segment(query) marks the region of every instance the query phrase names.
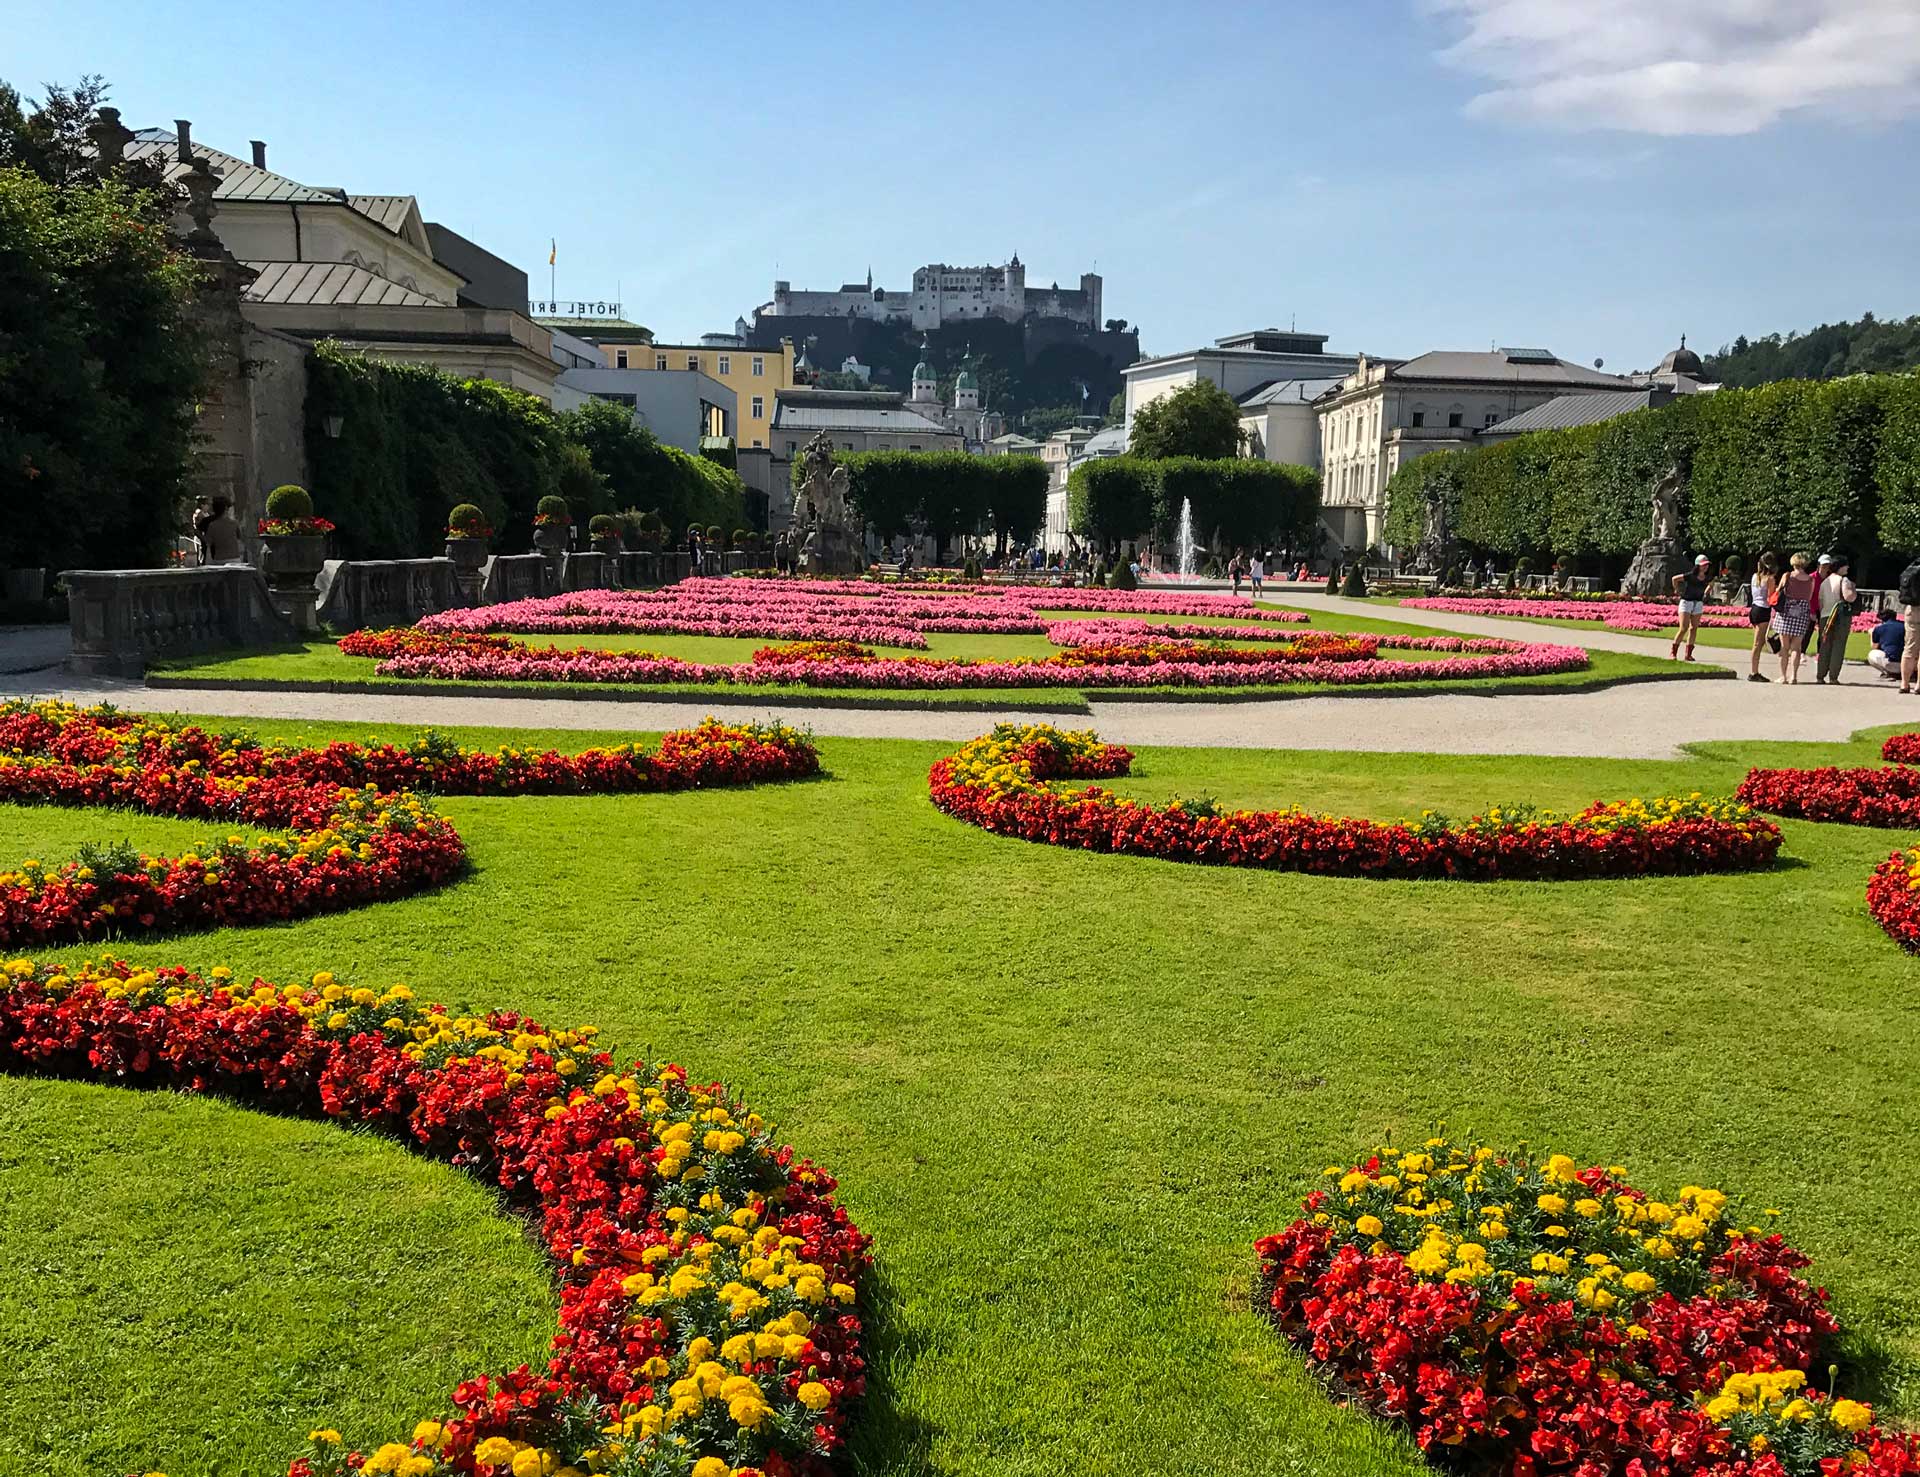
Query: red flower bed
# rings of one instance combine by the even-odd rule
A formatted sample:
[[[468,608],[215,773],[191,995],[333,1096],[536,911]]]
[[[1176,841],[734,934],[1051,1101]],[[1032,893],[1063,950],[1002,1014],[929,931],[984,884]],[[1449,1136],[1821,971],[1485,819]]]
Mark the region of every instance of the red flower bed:
[[[1920,732],[1891,735],[1883,744],[1882,757],[1890,763],[1911,764],[1920,764]]]
[[[1757,808],[1774,814],[1817,821],[1884,827],[1920,827],[1920,770],[1897,764],[1882,768],[1752,769],[1739,787],[1738,797]]]
[[[1869,913],[1888,935],[1909,952],[1920,953],[1920,849],[1895,851],[1876,868],[1869,880],[1866,896]]]
[[[823,1472],[844,1444],[850,1408],[865,1389],[859,1287],[870,1263],[867,1239],[834,1201],[835,1180],[776,1141],[773,1127],[718,1086],[693,1084],[681,1068],[622,1065],[594,1043],[594,1029],[552,1030],[507,1010],[469,1018],[414,1001],[407,989],[350,989],[323,972],[308,986],[241,985],[223,968],[205,979],[182,968],[135,969],[123,963],[66,970],[17,962],[0,974],[0,1069],[227,1096],[247,1105],[372,1128],[482,1176],[527,1214],[563,1285],[558,1329],[546,1367],[478,1375],[453,1391],[449,1411],[363,1457],[327,1428],[313,1433],[311,1454],[292,1460],[289,1477],[337,1477],[348,1472],[428,1474],[713,1470],[797,1477]]]
[[[129,713],[16,703],[0,708],[0,802],[122,806],[150,813],[282,829],[287,836],[225,836],[202,850],[158,858],[125,848],[87,849],[80,858],[50,869],[35,859],[0,875],[0,945],[20,945],[292,919],[412,894],[445,881],[460,869],[466,855],[459,835],[417,792],[486,795],[651,791],[748,784],[818,773],[818,751],[793,729],[714,722],[667,734],[653,753],[627,744],[570,756],[505,748],[493,753],[461,748],[430,731],[413,745],[335,743],[307,750],[258,744],[245,735],[173,727]]]
[[[1920,1444],[1876,1429],[1868,1406],[1817,1396],[1804,1377],[1838,1327],[1820,1291],[1800,1276],[1809,1260],[1769,1230],[1732,1221],[1724,1194],[1690,1185],[1664,1201],[1631,1186],[1620,1167],[1580,1169],[1562,1154],[1539,1160],[1435,1139],[1407,1154],[1383,1149],[1306,1198],[1303,1217],[1256,1244],[1266,1313],[1349,1400],[1410,1428],[1419,1445],[1457,1468],[1509,1477],[1835,1477],[1844,1473],[1902,1474],[1920,1470]]]
[[[1695,798],[1598,802],[1572,818],[1509,808],[1457,823],[1431,813],[1410,824],[1285,812],[1222,811],[1205,801],[1155,805],[1124,799],[1097,787],[1060,791],[1049,780],[1107,777],[1128,773],[1132,755],[1085,732],[1065,733],[1044,725],[1004,725],[934,765],[928,777],[933,804],[949,814],[987,830],[1051,844],[1177,860],[1349,876],[1486,880],[1505,878],[1573,878],[1728,871],[1770,865],[1781,841],[1778,827],[1736,803]]]

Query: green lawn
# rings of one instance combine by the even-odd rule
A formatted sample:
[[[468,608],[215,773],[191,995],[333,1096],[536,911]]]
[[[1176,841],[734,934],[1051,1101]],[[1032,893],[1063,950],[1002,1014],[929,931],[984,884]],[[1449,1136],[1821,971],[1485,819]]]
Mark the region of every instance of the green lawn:
[[[1442,679],[1361,687],[1309,683],[1284,688],[1030,689],[979,689],[900,692],[777,685],[733,688],[688,684],[574,684],[569,693],[594,692],[611,698],[693,699],[732,705],[830,704],[881,707],[960,707],[1086,714],[1088,696],[1170,700],[1208,700],[1329,695],[1415,695],[1449,691],[1530,690],[1582,690],[1626,680],[1724,675],[1681,667],[1659,658],[1594,651],[1587,671],[1525,678]],[[298,650],[195,658],[156,664],[151,674],[165,685],[329,684],[354,689],[462,693],[507,693],[553,697],[560,684],[433,681],[378,676],[373,660],[343,655],[331,641],[314,641]],[[533,644],[643,651],[706,663],[744,662],[769,641],[763,638],[612,634],[521,637]],[[929,656],[991,659],[1046,656],[1058,652],[1043,636],[933,633],[927,637]],[[1431,627],[1355,614],[1314,612],[1311,630],[1424,635],[1454,634]],[[1387,652],[1397,660],[1440,660],[1448,653]],[[1233,618],[1195,617],[1195,624],[1235,625]],[[1100,612],[1072,612],[1061,617],[1097,617]]]
[[[1248,1307],[1253,1237],[1282,1225],[1326,1164],[1434,1124],[1627,1164],[1646,1185],[1719,1184],[1755,1208],[1777,1205],[1833,1290],[1875,1395],[1920,1418],[1920,1222],[1908,1147],[1920,1123],[1920,964],[1896,952],[1863,911],[1864,880],[1899,835],[1788,822],[1785,860],[1765,875],[1564,884],[1367,883],[1093,855],[992,837],[933,811],[924,779],[943,744],[824,739],[826,779],[764,790],[654,796],[443,800],[472,850],[472,874],[437,893],[327,918],[115,950],[293,979],[324,967],[371,984],[405,980],[424,996],[601,1023],[616,1044],[728,1078],[841,1178],[844,1202],[876,1239],[883,1286],[872,1395],[856,1448],[862,1474],[1049,1477],[1056,1472],[1404,1477],[1426,1470],[1408,1444],[1334,1404]],[[13,1274],[0,1305],[0,1364],[10,1379],[0,1472],[271,1472],[324,1419],[360,1443],[408,1430],[461,1372],[532,1356],[551,1306],[532,1251],[456,1173],[336,1130],[98,1089],[16,1080],[1,1090],[0,1253]],[[1676,762],[1148,749],[1125,790],[1384,816],[1523,800],[1570,809],[1598,797],[1732,788],[1749,762],[1870,761],[1875,744],[1722,746]],[[61,858],[87,838],[177,842],[205,828],[120,814],[0,808],[0,858]],[[616,735],[473,731],[465,740],[581,747]],[[365,726],[284,723],[260,732],[317,739],[367,734]]]

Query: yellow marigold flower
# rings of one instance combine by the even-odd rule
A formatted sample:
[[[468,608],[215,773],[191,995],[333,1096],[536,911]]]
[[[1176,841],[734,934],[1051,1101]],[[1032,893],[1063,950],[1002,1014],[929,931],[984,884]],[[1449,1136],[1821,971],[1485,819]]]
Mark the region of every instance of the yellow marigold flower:
[[[1656,1286],[1656,1281],[1648,1272],[1638,1270],[1627,1273],[1622,1279],[1622,1285],[1629,1291],[1636,1294],[1644,1294],[1652,1292]]]
[[[511,1461],[514,1455],[513,1443],[505,1438],[496,1436],[485,1439],[476,1446],[473,1454],[476,1465],[483,1468],[499,1466]]]
[[[1543,1171],[1545,1178],[1551,1182],[1566,1183],[1574,1181],[1577,1171],[1577,1165],[1568,1155],[1556,1154],[1550,1157]]]
[[[1871,1408],[1866,1404],[1849,1399],[1841,1399],[1833,1402],[1828,1413],[1831,1423],[1842,1430],[1852,1433],[1860,1432],[1872,1424],[1873,1417]]]
[[[517,1453],[512,1459],[511,1470],[513,1477],[551,1477],[560,1464],[554,1452],[541,1448],[529,1447]]]
[[[413,1455],[403,1462],[397,1470],[397,1477],[431,1477],[435,1464],[434,1459],[423,1455]]]
[[[1601,1214],[1602,1206],[1600,1201],[1589,1198],[1585,1198],[1576,1202],[1573,1207],[1576,1213],[1584,1218],[1592,1218]]]
[[[399,1443],[384,1443],[365,1462],[361,1469],[364,1473],[381,1474],[397,1473],[401,1465],[413,1455],[409,1446]]]
[[[856,1297],[856,1291],[851,1285],[844,1283],[833,1283],[829,1290],[834,1299],[844,1304],[850,1304],[854,1302]]]
[[[339,1445],[342,1439],[340,1433],[332,1428],[319,1428],[308,1432],[308,1439],[312,1442],[330,1445]]]
[[[802,1384],[795,1393],[801,1404],[811,1411],[817,1412],[823,1410],[830,1401],[831,1397],[827,1387],[819,1382],[810,1381]]]
[[[1365,1214],[1356,1219],[1355,1229],[1362,1235],[1372,1238],[1378,1238],[1382,1233],[1384,1228],[1382,1222],[1376,1217],[1370,1214]]]
[[[719,1458],[711,1457],[702,1457],[693,1467],[691,1477],[730,1477],[732,1470],[727,1462]]]
[[[1553,1193],[1539,1195],[1536,1202],[1538,1208],[1547,1214],[1558,1216],[1566,1211],[1568,1203],[1564,1197]]]

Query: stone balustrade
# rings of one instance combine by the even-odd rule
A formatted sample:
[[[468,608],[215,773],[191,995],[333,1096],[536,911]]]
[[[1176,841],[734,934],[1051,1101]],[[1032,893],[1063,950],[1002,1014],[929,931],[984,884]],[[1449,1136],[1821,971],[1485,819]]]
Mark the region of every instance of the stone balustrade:
[[[319,593],[318,616],[321,623],[340,633],[363,629],[411,625],[425,615],[454,608],[460,604],[452,560],[442,557],[416,559],[367,561],[326,560],[317,582]]]
[[[557,592],[548,588],[548,561],[540,554],[529,553],[517,555],[494,555],[487,560],[483,576],[481,604],[496,604],[528,598],[534,598]]]
[[[149,661],[235,649],[266,648],[294,643],[299,638],[292,624],[276,609],[262,573],[251,565],[235,564],[173,569],[135,570],[70,570],[62,573],[68,592],[72,646],[68,670],[95,675],[140,676]]]

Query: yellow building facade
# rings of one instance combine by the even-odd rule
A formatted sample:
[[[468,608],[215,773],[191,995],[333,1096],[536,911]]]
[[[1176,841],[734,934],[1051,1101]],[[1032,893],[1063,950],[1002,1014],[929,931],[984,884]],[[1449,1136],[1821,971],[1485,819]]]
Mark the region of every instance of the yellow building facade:
[[[603,343],[598,346],[610,368],[697,371],[724,383],[737,397],[734,437],[739,448],[764,448],[770,446],[776,391],[794,386],[794,350],[791,342],[783,342],[776,348],[646,343]]]

